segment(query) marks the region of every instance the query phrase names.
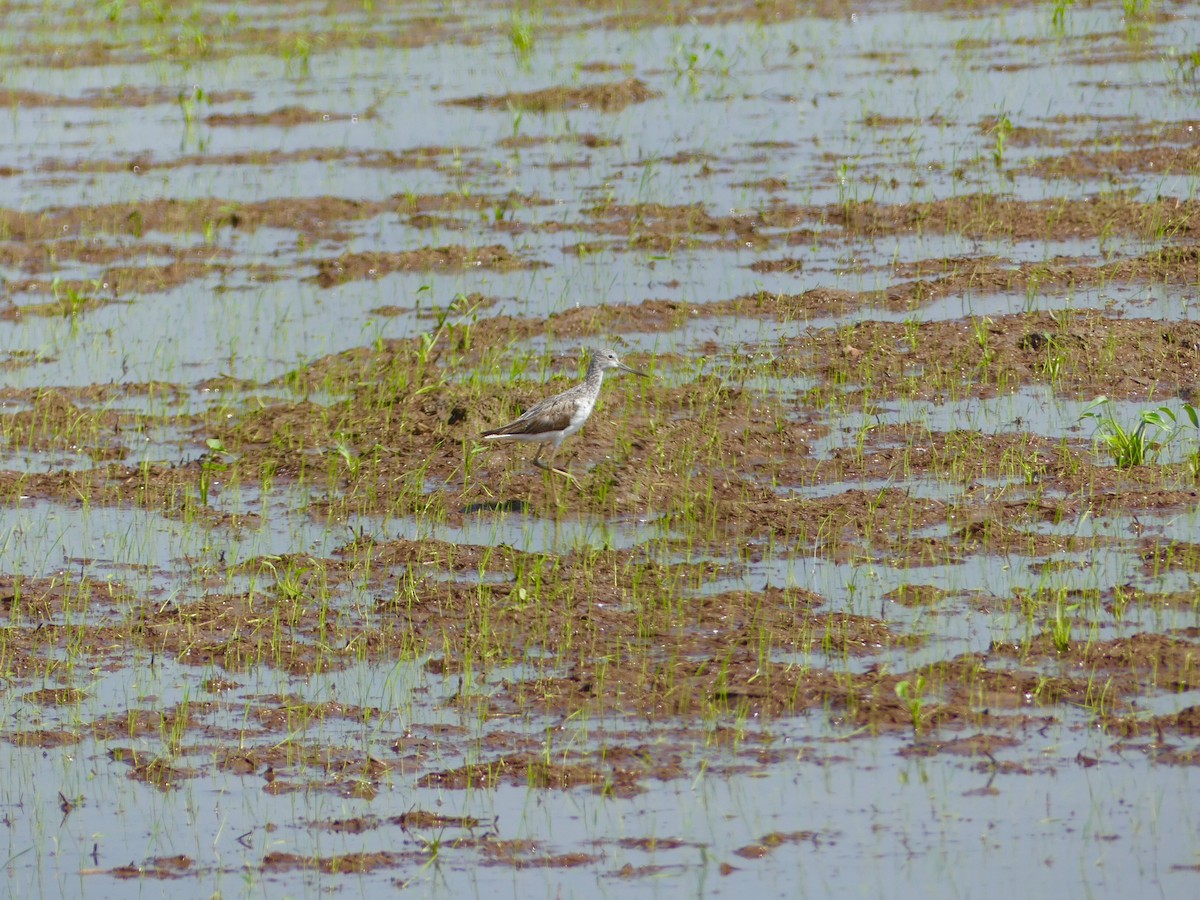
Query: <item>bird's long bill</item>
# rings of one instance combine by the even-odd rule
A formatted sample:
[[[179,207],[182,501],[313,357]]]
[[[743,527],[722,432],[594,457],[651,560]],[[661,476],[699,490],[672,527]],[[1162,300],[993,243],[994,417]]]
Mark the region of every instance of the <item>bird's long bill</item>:
[[[622,363],[618,363],[618,367],[622,370],[641,377],[649,377],[648,374],[632,368]]]

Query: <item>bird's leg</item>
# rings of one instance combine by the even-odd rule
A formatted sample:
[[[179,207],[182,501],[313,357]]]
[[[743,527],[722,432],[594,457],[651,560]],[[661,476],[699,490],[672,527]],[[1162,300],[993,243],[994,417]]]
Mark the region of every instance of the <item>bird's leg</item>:
[[[539,443],[537,452],[532,461],[535,466],[545,471],[545,479],[549,488],[551,500],[555,508],[559,507],[560,505],[555,482],[552,472],[552,468],[541,462],[540,457],[545,445]]]
[[[543,445],[539,445],[538,452],[532,462],[536,466],[548,472],[561,475],[568,479],[572,484],[581,489],[581,486],[577,479],[568,471],[554,467],[550,462],[542,462],[540,459]],[[550,461],[552,461],[556,449],[551,449]]]

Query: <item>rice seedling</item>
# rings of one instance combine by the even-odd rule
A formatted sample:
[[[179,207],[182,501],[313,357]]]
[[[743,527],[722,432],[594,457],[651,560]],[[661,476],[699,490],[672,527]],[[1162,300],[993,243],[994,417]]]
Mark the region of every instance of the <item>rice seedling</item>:
[[[1054,613],[1049,624],[1050,637],[1055,648],[1061,653],[1065,653],[1071,649],[1074,615],[1080,604],[1065,604],[1062,592],[1058,592],[1055,600]]]
[[[1067,12],[1074,4],[1074,0],[1055,0],[1052,11],[1051,24],[1056,33],[1060,35],[1064,34],[1066,29],[1066,24]]]
[[[279,45],[280,52],[285,62],[285,71],[289,77],[302,78],[308,78],[311,74],[311,59],[313,47],[311,35],[296,33],[281,39]]]
[[[202,506],[207,506],[209,502],[209,492],[212,480],[214,474],[226,471],[229,467],[227,460],[229,455],[220,439],[210,438],[205,441],[210,452],[204,455],[200,461],[198,484],[199,501]]]
[[[514,8],[510,16],[508,32],[509,43],[515,59],[522,68],[528,69],[532,68],[532,58],[537,40],[537,32],[541,29],[543,21],[542,10],[536,9],[527,11],[519,8]]]
[[[1156,460],[1168,443],[1180,433],[1180,424],[1176,413],[1166,405],[1141,411],[1137,427],[1129,428],[1117,421],[1111,402],[1107,397],[1101,396],[1092,401],[1079,418],[1081,422],[1085,419],[1095,421],[1094,439],[1098,445],[1103,445],[1118,468],[1130,468],[1151,463]],[[1182,409],[1193,428],[1200,428],[1200,415],[1192,405],[1184,403]]]

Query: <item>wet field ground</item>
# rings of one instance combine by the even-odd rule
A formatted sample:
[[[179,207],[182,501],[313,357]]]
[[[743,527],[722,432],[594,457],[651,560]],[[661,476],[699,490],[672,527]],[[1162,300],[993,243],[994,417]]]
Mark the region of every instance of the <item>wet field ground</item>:
[[[684,3],[178,5],[113,1],[88,5],[6,3],[0,87],[9,139],[0,143],[0,575],[4,872],[13,895],[90,896],[371,894],[672,897],[689,895],[950,897],[1194,895],[1200,876],[1200,824],[1190,772],[1200,761],[1200,429],[1197,425],[1200,257],[1200,5],[1129,1],[1125,5]],[[478,435],[580,378],[592,348],[611,347],[650,378],[610,377],[593,418],[556,456],[580,481],[552,483],[529,463],[533,448],[484,446]]]

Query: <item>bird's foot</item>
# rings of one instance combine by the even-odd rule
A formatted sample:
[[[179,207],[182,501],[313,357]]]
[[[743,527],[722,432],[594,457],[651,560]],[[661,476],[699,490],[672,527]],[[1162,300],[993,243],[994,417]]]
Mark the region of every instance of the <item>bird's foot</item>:
[[[581,483],[568,471],[554,467],[535,458],[534,465],[549,473],[553,473],[563,476],[577,488],[581,489]]]
[[[555,468],[549,470],[563,476],[577,488],[581,490],[582,486],[575,476],[568,471]]]

